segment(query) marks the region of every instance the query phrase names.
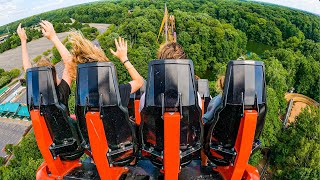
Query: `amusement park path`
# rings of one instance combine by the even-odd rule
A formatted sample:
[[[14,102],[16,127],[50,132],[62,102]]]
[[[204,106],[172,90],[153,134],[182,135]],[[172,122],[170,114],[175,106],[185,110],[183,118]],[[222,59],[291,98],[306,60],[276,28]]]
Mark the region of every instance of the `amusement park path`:
[[[0,54],[0,67],[5,69],[6,71],[15,68],[21,69],[22,67],[21,50],[21,46],[18,47],[4,52]],[[32,41],[27,44],[28,51],[29,53],[29,57],[31,61],[37,56],[41,54],[48,49],[53,47],[53,44],[47,39],[43,37],[42,38],[35,40]],[[66,33],[59,33],[57,34],[60,40],[62,40],[66,37],[68,33],[64,32]]]
[[[18,46],[17,48],[6,51],[0,54],[0,68],[7,70],[5,71],[10,70],[16,68],[21,69],[22,67],[21,50],[21,46]],[[29,53],[29,57],[31,61],[37,56],[41,54],[48,49],[53,47],[53,44],[47,39],[43,37],[42,38],[35,40],[32,41],[27,44],[28,51]],[[90,23],[88,24],[92,27],[96,27],[100,33],[103,33],[109,26],[109,24],[104,24]],[[59,33],[57,34],[60,40],[62,40],[68,35],[68,31],[63,33]]]
[[[23,135],[27,132],[31,124],[31,121],[13,120],[14,119],[4,118],[0,117],[0,157],[4,157],[7,155],[6,154],[3,150],[3,149],[6,145],[7,144],[16,144],[21,140],[22,136]]]

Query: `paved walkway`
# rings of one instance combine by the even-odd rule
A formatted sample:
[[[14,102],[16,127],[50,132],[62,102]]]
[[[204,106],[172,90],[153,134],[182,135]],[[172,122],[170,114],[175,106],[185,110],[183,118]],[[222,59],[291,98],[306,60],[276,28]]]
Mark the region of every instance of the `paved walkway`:
[[[22,137],[30,127],[31,125],[31,121],[26,121],[18,120],[7,118],[1,118],[0,116],[0,157],[2,157],[6,156],[6,153],[3,151],[6,144],[16,144],[20,141]]]
[[[94,27],[98,29],[99,33],[101,34],[106,31],[106,30],[110,25],[110,24],[96,23],[89,23],[90,28],[91,27]]]
[[[5,69],[7,71],[16,68],[21,69],[22,67],[21,50],[21,46],[18,47],[4,52],[0,54],[0,67]],[[53,44],[47,39],[43,37],[43,38],[38,39],[27,43],[28,53],[29,51],[29,57],[31,61],[37,56],[41,54],[48,49],[53,47]],[[60,40],[64,40],[68,33],[64,32],[65,33],[58,33],[58,36]]]

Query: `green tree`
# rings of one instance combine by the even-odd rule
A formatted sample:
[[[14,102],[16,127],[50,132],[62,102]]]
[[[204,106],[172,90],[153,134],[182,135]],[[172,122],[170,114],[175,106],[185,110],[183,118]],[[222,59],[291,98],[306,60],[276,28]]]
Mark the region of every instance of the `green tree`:
[[[19,36],[17,34],[13,34],[9,39],[11,45],[11,49],[15,48],[21,44]]]
[[[9,165],[0,167],[0,180],[19,179],[24,180],[31,179],[35,179],[35,173],[37,169],[43,160],[40,152],[38,149],[35,138],[33,133],[29,133],[24,137],[19,145],[13,146],[13,152],[14,156]]]
[[[13,144],[8,144],[5,146],[5,150],[6,154],[11,155],[13,152]]]
[[[33,60],[34,63],[37,63],[42,57],[42,55],[37,55],[39,56],[36,56]]]
[[[51,62],[54,64],[56,64],[61,61],[61,56],[59,52],[55,46],[54,46],[51,51],[52,53],[52,57]]]
[[[19,76],[21,72],[20,69],[12,69],[9,73],[10,77],[13,78],[18,77]]]
[[[303,112],[298,116],[297,120],[288,127],[288,129],[280,134],[278,139],[277,148],[274,149],[273,154],[273,160],[277,170],[275,174],[275,178],[280,179],[318,179],[320,174],[320,125],[319,121],[320,117],[320,107],[316,108],[305,108]]]
[[[320,86],[319,88],[320,82],[320,63],[319,61],[315,61],[312,57],[308,58],[304,58],[300,59],[300,64],[298,68],[297,66],[296,80],[297,84],[296,86],[297,92],[301,93],[310,97],[314,99],[319,100],[320,98]]]

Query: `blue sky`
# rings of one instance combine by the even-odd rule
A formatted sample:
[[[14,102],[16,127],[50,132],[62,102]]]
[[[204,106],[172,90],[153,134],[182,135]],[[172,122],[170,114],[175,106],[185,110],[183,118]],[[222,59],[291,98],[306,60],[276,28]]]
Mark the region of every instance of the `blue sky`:
[[[90,2],[97,1],[99,0],[0,0],[0,26],[17,20],[37,14],[48,11],[61,8],[70,6]],[[314,13],[320,15],[320,0],[255,0],[262,2],[267,2],[295,8],[303,10]]]
[[[79,4],[90,2],[99,1],[97,0],[0,0],[0,26],[20,19],[52,10]]]

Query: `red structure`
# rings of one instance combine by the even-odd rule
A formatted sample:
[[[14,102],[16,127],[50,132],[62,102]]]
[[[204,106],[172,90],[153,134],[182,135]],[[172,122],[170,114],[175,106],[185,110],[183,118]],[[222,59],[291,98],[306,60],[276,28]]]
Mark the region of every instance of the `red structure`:
[[[73,169],[76,167],[81,166],[81,162],[77,159],[72,161],[64,161],[59,158],[61,157],[58,157],[54,159],[49,149],[51,145],[53,142],[50,135],[48,131],[48,128],[45,122],[44,117],[40,115],[40,111],[38,110],[32,110],[31,109],[30,114],[32,120],[32,124],[34,129],[34,133],[37,141],[38,146],[43,157],[45,161],[41,165],[38,169],[37,175],[37,179],[45,180],[48,179],[60,179],[63,177]]]
[[[129,110],[122,106],[114,64],[110,62],[82,64],[78,66],[76,102],[76,114],[77,120],[70,118],[65,108],[57,101],[54,69],[48,67],[32,68],[27,73],[27,82],[28,105],[38,146],[42,154],[44,161],[37,171],[37,179],[96,179],[109,180],[142,178],[141,176],[172,180],[196,178],[200,176],[215,179],[239,180],[237,179],[255,180],[260,179],[257,169],[247,163],[252,151],[256,149],[259,144],[259,137],[262,131],[266,109],[266,98],[264,74],[264,63],[256,61],[230,61],[227,68],[225,85],[220,105],[216,107],[213,118],[208,122],[203,120],[202,116],[207,112],[210,99],[208,80],[195,80],[192,60],[156,60],[149,63],[149,74],[145,89],[140,93],[139,97],[133,96]],[[207,157],[214,165],[211,174],[205,173],[200,170],[200,161],[205,162]],[[88,161],[79,161],[85,150],[89,154]],[[140,101],[144,101],[144,108],[139,112]],[[145,99],[139,99],[144,92]],[[85,133],[89,139],[84,138]]]
[[[249,164],[248,163],[250,156],[252,148],[252,143],[254,139],[254,136],[258,117],[258,113],[254,110],[245,110],[244,116],[241,120],[236,141],[235,149],[237,153],[237,157],[233,166],[218,166],[216,169],[222,176],[224,179],[228,179],[235,180],[240,179],[253,180],[260,179],[259,174],[257,169]]]

